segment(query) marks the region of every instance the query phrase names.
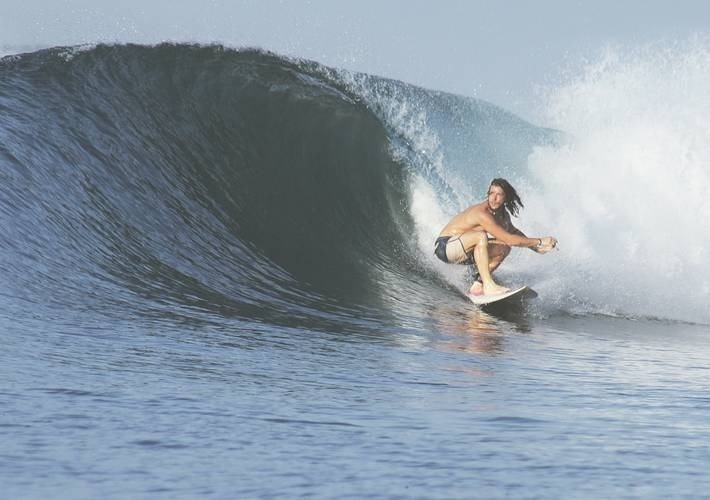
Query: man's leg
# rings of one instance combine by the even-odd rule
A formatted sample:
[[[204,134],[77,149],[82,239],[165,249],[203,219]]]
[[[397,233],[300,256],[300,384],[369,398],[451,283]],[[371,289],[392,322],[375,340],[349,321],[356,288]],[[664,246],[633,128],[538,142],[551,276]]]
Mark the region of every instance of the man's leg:
[[[494,270],[498,268],[502,262],[508,255],[511,251],[511,247],[501,243],[488,241],[488,250],[489,264],[488,268],[490,273],[492,274]],[[482,280],[479,270],[474,277],[474,282],[469,291],[472,295],[482,295],[484,291]]]
[[[489,255],[488,246],[489,248],[487,233],[484,231],[470,231],[461,235],[460,239],[464,246],[466,253],[473,251],[473,255],[483,286],[483,290],[484,294],[492,294],[503,293],[510,290],[501,286],[493,281],[490,267],[492,262]],[[502,262],[502,258],[498,257],[493,261],[496,267]]]
[[[497,269],[503,261],[509,254],[511,250],[511,247],[502,243],[494,242],[489,242],[488,246],[489,260],[489,270],[491,273]]]

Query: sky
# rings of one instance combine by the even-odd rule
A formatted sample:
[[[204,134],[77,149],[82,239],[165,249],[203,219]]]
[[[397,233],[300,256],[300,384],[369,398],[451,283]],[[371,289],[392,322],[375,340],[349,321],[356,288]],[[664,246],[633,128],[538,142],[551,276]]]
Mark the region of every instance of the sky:
[[[610,45],[630,46],[677,40],[710,33],[710,2],[694,0],[588,0],[483,1],[361,0],[356,1],[320,0],[3,0],[0,9],[0,54],[30,51],[45,47],[103,42],[129,42],[151,44],[164,41],[218,43],[234,47],[259,47],[281,54],[315,60],[326,65],[390,77],[425,87],[483,99],[535,122],[541,93]]]

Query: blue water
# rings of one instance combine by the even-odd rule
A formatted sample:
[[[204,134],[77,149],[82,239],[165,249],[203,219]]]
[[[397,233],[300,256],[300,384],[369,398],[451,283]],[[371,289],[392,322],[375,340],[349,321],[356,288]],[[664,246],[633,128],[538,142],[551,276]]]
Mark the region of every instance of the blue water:
[[[242,324],[113,326],[58,325],[54,328],[3,327],[2,376],[2,480],[6,498],[81,497],[262,497],[275,496],[536,497],[566,495],[576,497],[703,496],[710,484],[707,472],[709,432],[706,359],[710,351],[706,328],[642,321],[566,318],[517,324],[473,310],[460,300],[459,309],[436,313],[430,329],[383,328],[356,335]]]
[[[462,296],[471,275],[435,260],[431,248],[441,220],[478,196],[494,173],[512,178],[528,204],[518,225],[535,230],[546,221],[538,200],[550,189],[527,169],[547,157],[557,180],[564,176],[553,160],[575,148],[557,131],[535,127],[489,104],[364,75],[354,75],[258,52],[209,47],[163,45],[158,47],[104,46],[81,50],[56,49],[2,59],[0,72],[0,308],[0,495],[4,498],[170,498],[367,497],[380,498],[703,497],[709,489],[709,328],[699,301],[660,303],[652,315],[637,288],[624,288],[646,272],[645,262],[620,273],[600,273],[593,256],[572,250],[598,228],[551,218],[562,250],[543,257],[516,250],[497,275],[503,283],[527,282],[540,293],[538,299],[493,313],[479,310]],[[604,180],[593,177],[578,194],[582,206]],[[691,261],[678,272],[702,275],[705,264]]]

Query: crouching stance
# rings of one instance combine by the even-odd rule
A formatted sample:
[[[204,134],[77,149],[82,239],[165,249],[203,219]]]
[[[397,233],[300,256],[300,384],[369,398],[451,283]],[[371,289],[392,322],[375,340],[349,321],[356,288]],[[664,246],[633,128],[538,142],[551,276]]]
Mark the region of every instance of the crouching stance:
[[[505,293],[508,289],[496,283],[492,277],[492,273],[509,254],[512,246],[527,247],[538,253],[547,253],[556,246],[557,240],[551,236],[529,238],[511,224],[511,215],[516,216],[523,205],[516,191],[505,179],[497,178],[490,183],[486,200],[468,208],[454,217],[442,230],[435,243],[435,253],[440,260],[447,263],[475,265],[478,271],[469,292],[474,295]]]

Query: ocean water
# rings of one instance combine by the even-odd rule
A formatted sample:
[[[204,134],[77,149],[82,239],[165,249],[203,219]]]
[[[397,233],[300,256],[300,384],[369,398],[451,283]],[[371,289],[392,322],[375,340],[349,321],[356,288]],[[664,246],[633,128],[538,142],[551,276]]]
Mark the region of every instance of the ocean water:
[[[710,74],[710,51],[700,42],[670,49],[608,54],[548,94],[544,129],[485,102],[258,51],[189,45],[73,47],[6,56],[0,63],[0,495],[8,498],[383,497],[699,497],[708,491],[710,321],[706,222],[710,221],[706,89]],[[554,234],[561,250],[544,256],[516,249],[498,273],[502,283],[528,283],[540,293],[538,299],[493,313],[477,309],[462,296],[470,281],[468,269],[440,264],[432,254],[433,239],[451,214],[483,197],[491,177],[505,176],[518,188],[526,207],[516,225],[531,235]]]

